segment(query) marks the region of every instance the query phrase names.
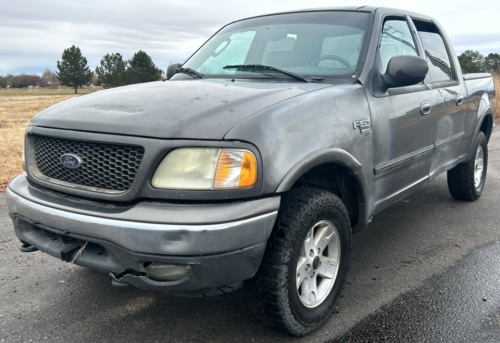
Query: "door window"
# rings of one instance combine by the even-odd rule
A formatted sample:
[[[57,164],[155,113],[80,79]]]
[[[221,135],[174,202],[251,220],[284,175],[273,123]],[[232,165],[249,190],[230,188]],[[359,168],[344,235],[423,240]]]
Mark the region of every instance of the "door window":
[[[436,26],[432,23],[420,21],[414,21],[416,27],[424,48],[426,57],[429,67],[429,74],[432,82],[449,81],[453,79],[453,75],[449,55],[445,43]]]
[[[411,32],[407,23],[403,18],[399,19],[394,19],[390,19],[385,21],[382,32],[382,36],[380,48],[380,54],[383,67],[383,73],[385,73],[389,62],[392,57],[400,55],[411,55],[418,56],[417,50],[414,43]]]

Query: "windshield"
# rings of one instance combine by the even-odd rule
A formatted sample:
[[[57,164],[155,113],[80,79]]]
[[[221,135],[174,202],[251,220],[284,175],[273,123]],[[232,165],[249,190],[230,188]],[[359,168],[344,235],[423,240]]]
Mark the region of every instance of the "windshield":
[[[183,65],[207,76],[248,78],[272,76],[282,78],[287,76],[268,70],[224,69],[225,66],[257,64],[270,66],[301,75],[315,77],[352,78],[359,62],[365,35],[369,22],[369,14],[361,12],[332,11],[309,12],[273,15],[243,20],[226,26],[208,41]]]

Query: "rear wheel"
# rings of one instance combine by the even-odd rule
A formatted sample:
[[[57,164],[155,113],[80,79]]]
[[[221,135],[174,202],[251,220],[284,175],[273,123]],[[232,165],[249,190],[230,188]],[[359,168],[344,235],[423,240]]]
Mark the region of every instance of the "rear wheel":
[[[351,244],[351,231],[347,211],[341,200],[334,194],[321,190],[300,188],[292,190],[283,198],[275,229],[268,243],[262,263],[256,276],[245,284],[248,302],[254,313],[265,323],[298,336],[306,335],[321,325],[331,314],[343,288],[347,275],[350,260]]]
[[[476,200],[481,195],[484,188],[486,178],[488,158],[487,141],[486,137],[483,132],[480,132],[474,142],[472,158],[467,162],[460,164],[448,171],[447,175],[448,187],[451,195],[456,199],[470,201]]]

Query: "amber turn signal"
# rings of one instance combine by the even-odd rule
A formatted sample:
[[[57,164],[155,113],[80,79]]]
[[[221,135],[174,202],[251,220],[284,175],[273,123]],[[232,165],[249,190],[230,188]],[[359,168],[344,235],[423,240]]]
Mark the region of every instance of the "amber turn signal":
[[[214,183],[214,189],[243,188],[250,187],[254,185],[257,179],[257,166],[255,157],[250,151],[234,150],[222,150],[219,156]]]

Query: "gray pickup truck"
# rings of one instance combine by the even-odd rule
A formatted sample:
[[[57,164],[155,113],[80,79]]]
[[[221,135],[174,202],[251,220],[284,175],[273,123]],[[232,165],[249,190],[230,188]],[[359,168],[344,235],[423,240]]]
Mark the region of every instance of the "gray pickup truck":
[[[209,295],[232,291],[244,285],[251,309],[266,323],[296,335],[305,335],[319,326],[331,314],[343,288],[349,268],[352,232],[364,230],[372,216],[447,171],[448,187],[453,198],[470,201],[478,198],[484,189],[488,158],[487,143],[492,131],[495,108],[493,80],[489,74],[462,75],[454,50],[442,27],[428,16],[385,8],[354,8],[316,9],[260,16],[233,22],[217,32],[184,63],[168,67],[167,80],[107,90],[65,101],[36,115],[26,130],[24,172],[11,181],[7,190],[7,204],[23,252],[39,250],[65,261],[109,273],[113,284],[187,295]]]

